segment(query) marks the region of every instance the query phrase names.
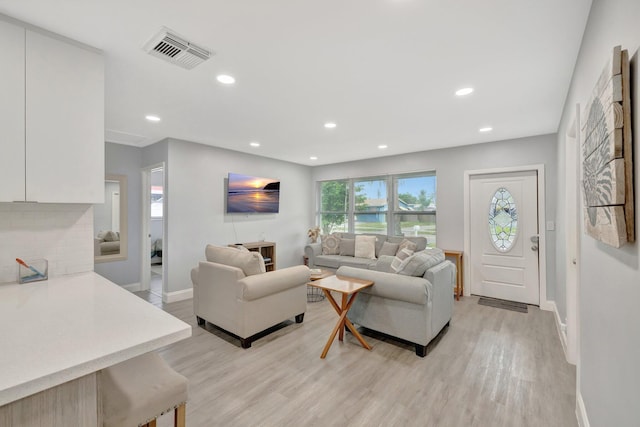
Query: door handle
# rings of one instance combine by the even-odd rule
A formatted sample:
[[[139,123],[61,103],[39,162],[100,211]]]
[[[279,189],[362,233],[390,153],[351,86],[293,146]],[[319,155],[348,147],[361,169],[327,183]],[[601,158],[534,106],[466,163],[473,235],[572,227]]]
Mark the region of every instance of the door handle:
[[[532,251],[538,251],[538,245],[532,245],[531,248]]]
[[[533,243],[537,245],[539,241],[539,237],[538,235],[534,235],[530,237],[530,241]]]

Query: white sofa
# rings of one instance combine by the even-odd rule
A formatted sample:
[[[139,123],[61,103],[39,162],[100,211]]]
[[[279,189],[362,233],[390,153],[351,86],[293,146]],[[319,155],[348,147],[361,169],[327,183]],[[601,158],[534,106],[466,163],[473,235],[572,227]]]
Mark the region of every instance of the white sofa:
[[[194,311],[199,325],[203,325],[207,321],[239,338],[243,348],[250,347],[255,335],[292,317],[299,323],[303,321],[306,310],[306,284],[310,278],[310,272],[307,266],[296,266],[265,273],[264,261],[260,253],[245,251],[237,248],[208,245],[205,251],[206,259],[190,272],[193,285],[193,294]]]

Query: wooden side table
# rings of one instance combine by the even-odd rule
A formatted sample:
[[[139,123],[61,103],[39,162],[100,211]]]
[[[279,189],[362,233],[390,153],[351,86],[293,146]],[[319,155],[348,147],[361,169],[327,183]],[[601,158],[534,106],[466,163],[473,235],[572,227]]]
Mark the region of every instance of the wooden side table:
[[[455,257],[456,261],[457,275],[456,279],[456,283],[455,296],[457,301],[459,301],[460,296],[463,295],[463,251],[451,250],[443,250],[445,257],[448,256]]]
[[[339,319],[330,336],[326,344],[320,357],[324,359],[339,331],[339,340],[343,341],[345,327],[347,327],[358,340],[364,348],[371,350],[371,346],[366,342],[347,317],[348,310],[350,309],[359,291],[374,284],[373,281],[364,280],[340,276],[331,276],[326,278],[306,283],[310,286],[322,289],[326,297],[338,314]],[[331,294],[332,291],[342,294],[341,305],[339,306]]]

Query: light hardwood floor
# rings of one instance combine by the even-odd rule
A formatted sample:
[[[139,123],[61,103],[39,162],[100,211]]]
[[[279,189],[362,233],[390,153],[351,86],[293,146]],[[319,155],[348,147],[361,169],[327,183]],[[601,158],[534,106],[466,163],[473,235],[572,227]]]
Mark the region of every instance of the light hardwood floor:
[[[189,400],[187,406],[187,426],[194,426],[484,426],[523,426],[568,427],[577,426],[575,414],[575,368],[565,361],[552,314],[531,306],[526,314],[478,305],[476,297],[466,297],[455,303],[454,315],[450,326],[425,358],[416,357],[413,346],[379,337],[364,336],[374,349],[367,351],[348,333],[343,343],[335,342],[324,361],[319,356],[337,317],[327,301],[309,304],[303,324],[287,321],[285,326],[254,342],[249,350],[242,349],[238,341],[207,325],[206,329],[196,326],[191,300],[165,304],[149,292],[137,294],[192,325],[194,336],[158,351],[170,365],[189,379]],[[159,420],[159,426],[172,425],[166,416]]]

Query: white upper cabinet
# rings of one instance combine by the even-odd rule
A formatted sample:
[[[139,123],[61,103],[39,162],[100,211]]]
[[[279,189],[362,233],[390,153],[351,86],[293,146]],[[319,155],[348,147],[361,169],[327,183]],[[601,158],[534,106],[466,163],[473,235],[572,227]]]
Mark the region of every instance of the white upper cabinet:
[[[25,85],[25,29],[10,23],[0,21],[0,67],[2,78],[0,78],[0,128],[0,202],[25,201],[25,99],[24,95]]]
[[[104,66],[103,55],[39,33],[26,30],[26,201],[69,203],[104,203]]]
[[[47,203],[104,203],[104,61],[100,53],[85,46],[36,29],[25,23],[25,28],[0,16],[0,44],[3,53],[0,57],[2,76],[0,80],[0,139],[0,202],[21,201]]]

